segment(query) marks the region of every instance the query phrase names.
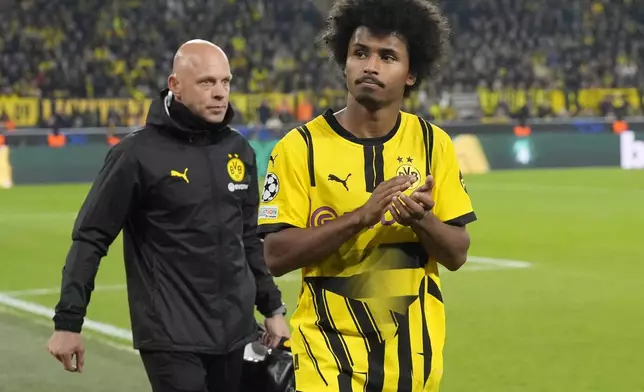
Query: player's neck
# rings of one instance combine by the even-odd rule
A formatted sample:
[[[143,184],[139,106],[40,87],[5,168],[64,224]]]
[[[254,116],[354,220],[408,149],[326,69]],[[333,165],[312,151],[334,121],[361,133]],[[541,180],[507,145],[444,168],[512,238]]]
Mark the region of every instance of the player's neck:
[[[358,138],[376,138],[385,136],[392,130],[397,121],[400,109],[399,105],[391,105],[380,109],[376,111],[370,111],[351,98],[347,102],[347,107],[337,114],[337,119],[341,126]]]

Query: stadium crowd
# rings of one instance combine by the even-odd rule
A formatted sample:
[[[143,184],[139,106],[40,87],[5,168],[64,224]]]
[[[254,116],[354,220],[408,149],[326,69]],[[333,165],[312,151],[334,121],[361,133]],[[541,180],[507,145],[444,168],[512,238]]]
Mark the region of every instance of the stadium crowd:
[[[302,111],[292,105],[283,111],[275,105],[262,113],[258,104],[253,113],[264,124],[274,117],[281,121],[304,120],[329,104],[342,88],[342,77],[325,52],[312,44],[323,22],[322,1],[282,0],[278,1],[250,0],[209,1],[205,0],[131,0],[115,2],[88,0],[65,3],[24,0],[0,13],[0,24],[6,27],[0,38],[0,95],[35,96],[53,98],[76,97],[84,98],[125,97],[139,99],[152,96],[165,85],[173,53],[182,42],[197,37],[211,40],[221,45],[229,55],[235,78],[234,93],[289,93],[306,91],[324,99],[309,103],[313,107]],[[453,30],[450,55],[437,79],[421,88],[410,109],[431,117],[449,114],[453,94],[557,89],[571,91],[587,88],[644,88],[644,73],[638,63],[644,56],[644,44],[640,38],[644,30],[644,9],[630,0],[441,0],[441,5]],[[494,98],[491,113],[506,105],[508,114],[522,108],[523,100],[513,104]],[[639,113],[641,107],[631,107],[630,112]]]

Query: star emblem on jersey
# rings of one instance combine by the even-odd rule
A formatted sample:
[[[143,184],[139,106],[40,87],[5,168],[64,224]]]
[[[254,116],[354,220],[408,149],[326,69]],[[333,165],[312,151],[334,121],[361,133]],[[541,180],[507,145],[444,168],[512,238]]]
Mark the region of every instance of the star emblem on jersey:
[[[269,202],[275,199],[279,191],[279,180],[277,176],[273,173],[267,173],[267,175],[264,184],[262,195],[262,202]]]
[[[413,158],[409,157],[407,157],[407,163],[412,163],[413,162]]]
[[[399,163],[403,163],[403,158],[399,156],[397,159],[397,160]]]

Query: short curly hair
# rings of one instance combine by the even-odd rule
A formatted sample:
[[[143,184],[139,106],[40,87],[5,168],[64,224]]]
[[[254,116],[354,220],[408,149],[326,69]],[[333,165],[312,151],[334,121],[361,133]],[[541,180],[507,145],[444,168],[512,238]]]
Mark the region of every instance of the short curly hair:
[[[367,28],[373,33],[379,35],[387,35],[393,33],[397,33],[406,39],[410,65],[410,74],[416,76],[416,83],[405,90],[406,95],[412,90],[419,87],[424,79],[433,77],[439,70],[440,64],[447,52],[450,30],[447,22],[436,5],[428,0],[337,0],[331,10],[327,19],[327,25],[318,38],[320,44],[326,48],[340,68],[344,70],[347,59],[349,42],[357,28],[363,26]]]

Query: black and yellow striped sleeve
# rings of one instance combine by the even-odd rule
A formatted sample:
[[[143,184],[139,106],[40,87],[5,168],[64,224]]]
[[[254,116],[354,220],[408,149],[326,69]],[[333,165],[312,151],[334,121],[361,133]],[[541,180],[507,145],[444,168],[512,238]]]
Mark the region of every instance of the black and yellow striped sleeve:
[[[432,125],[434,136],[434,146],[432,160],[432,174],[434,177],[435,183],[433,191],[433,197],[435,202],[434,213],[440,220],[448,224],[461,227],[477,220],[473,207],[464,182],[458,162],[456,152],[451,138],[441,129]]]

